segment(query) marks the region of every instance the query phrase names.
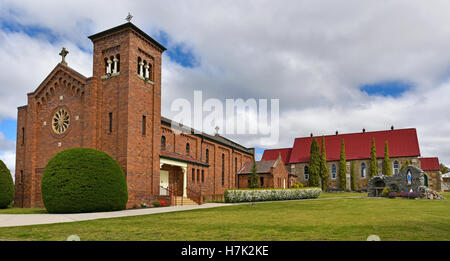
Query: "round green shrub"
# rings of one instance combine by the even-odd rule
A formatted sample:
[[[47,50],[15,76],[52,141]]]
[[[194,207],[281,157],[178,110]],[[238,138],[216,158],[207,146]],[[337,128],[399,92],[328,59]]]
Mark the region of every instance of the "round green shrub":
[[[118,163],[114,159],[104,152],[92,149],[84,148],[73,148],[61,152],[57,154],[48,162],[43,174],[42,183],[42,195],[44,205],[49,213],[79,213],[90,212],[113,211],[125,209],[128,199],[128,195],[126,179],[124,173]]]
[[[0,209],[9,207],[14,198],[14,183],[10,172],[2,160],[0,160]]]

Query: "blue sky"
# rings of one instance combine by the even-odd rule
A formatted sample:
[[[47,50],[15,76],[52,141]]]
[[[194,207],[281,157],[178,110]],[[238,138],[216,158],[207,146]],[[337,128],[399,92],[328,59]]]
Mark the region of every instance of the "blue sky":
[[[16,137],[17,121],[14,119],[5,119],[1,121],[0,122],[0,132],[2,132],[8,140],[16,141]]]
[[[390,81],[388,82],[384,82],[372,84],[367,84],[360,87],[361,91],[365,92],[370,96],[381,96],[388,97],[388,96],[396,98],[400,97],[401,95],[410,90],[411,90],[412,86],[410,84],[400,81]]]
[[[154,36],[154,39],[160,43],[167,48],[165,54],[173,61],[179,64],[184,67],[191,68],[199,65],[198,57],[195,56],[192,50],[182,43],[172,43],[170,35],[166,31],[160,30],[158,34]]]

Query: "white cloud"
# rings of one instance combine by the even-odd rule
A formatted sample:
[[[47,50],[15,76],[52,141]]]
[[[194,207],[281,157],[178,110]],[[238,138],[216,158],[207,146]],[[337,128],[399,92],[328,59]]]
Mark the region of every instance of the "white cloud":
[[[2,132],[0,132],[0,152],[5,151],[15,151],[15,142],[7,139],[6,138]]]
[[[7,139],[6,138],[2,132],[0,132],[0,160],[2,160],[8,168],[10,171],[13,178],[14,180],[15,166],[15,142]]]
[[[15,169],[15,152],[6,152],[4,153],[0,153],[0,160],[2,160],[10,171],[11,175],[12,175],[14,181]]]
[[[27,93],[34,91],[61,59],[58,54],[63,46],[69,49],[70,54],[67,58],[70,67],[75,68],[81,73],[87,75],[91,75],[92,61],[89,54],[83,52],[73,44],[66,41],[59,41],[53,44],[43,39],[37,38],[33,38],[23,33],[15,33],[0,31],[0,62],[0,77],[1,81],[0,94],[1,99],[0,106],[0,118],[15,118],[17,115],[17,106],[27,105]]]
[[[181,43],[192,51],[201,63],[197,68],[184,68],[172,61],[165,55],[163,61],[163,115],[172,116],[169,110],[170,102],[180,97],[192,98],[194,89],[203,89],[204,98],[279,98],[281,107],[280,147],[291,146],[295,137],[326,133],[359,131],[364,127],[368,130],[409,127],[417,127],[422,156],[439,156],[441,161],[450,165],[449,137],[450,129],[448,98],[450,94],[447,79],[449,74],[450,54],[448,48],[450,33],[445,25],[450,23],[450,1],[360,1],[356,0],[340,1],[199,1],[162,1],[72,1],[3,1],[4,8],[0,10],[1,19],[25,25],[47,28],[59,39],[55,42],[49,42],[44,38],[32,38],[20,33],[0,32],[0,60],[9,62],[0,64],[0,117],[16,117],[16,107],[26,103],[26,93],[35,89],[59,60],[58,52],[63,45],[71,51],[68,57],[69,65],[90,77],[92,58],[80,49],[90,50],[91,46],[86,36],[123,23],[128,10],[134,14],[133,22],[152,36],[163,30],[172,37],[167,47]],[[369,97],[358,89],[364,84],[396,80],[410,82],[414,89],[397,99]],[[258,146],[259,138],[233,137],[247,146]],[[23,67],[31,64],[32,70]]]

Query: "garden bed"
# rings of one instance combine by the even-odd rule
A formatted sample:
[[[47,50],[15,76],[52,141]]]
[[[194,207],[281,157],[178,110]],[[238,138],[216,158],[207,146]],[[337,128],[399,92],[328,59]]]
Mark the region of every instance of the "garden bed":
[[[227,203],[252,202],[261,201],[293,200],[306,199],[317,198],[320,196],[321,190],[320,188],[302,188],[300,189],[254,189],[232,190],[227,190],[224,195],[226,204]]]

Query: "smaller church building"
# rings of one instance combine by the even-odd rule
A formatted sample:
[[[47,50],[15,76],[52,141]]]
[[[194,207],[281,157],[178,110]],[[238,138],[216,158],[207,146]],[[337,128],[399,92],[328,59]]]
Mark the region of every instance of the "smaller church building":
[[[395,129],[392,126],[390,130],[366,132],[365,129],[358,133],[339,134],[337,131],[335,135],[315,136],[312,134],[308,137],[300,137],[295,139],[293,147],[289,148],[275,149],[265,150],[261,160],[275,160],[280,154],[290,174],[297,176],[297,180],[301,182],[304,186],[308,186],[309,182],[309,170],[308,166],[312,141],[316,138],[321,148],[322,136],[325,142],[327,161],[327,167],[329,172],[328,185],[328,189],[340,189],[338,181],[339,165],[341,146],[341,142],[344,141],[346,158],[346,188],[349,189],[351,183],[350,174],[352,163],[355,165],[355,178],[357,190],[367,190],[369,177],[370,153],[373,139],[375,140],[378,169],[381,174],[385,148],[385,143],[388,142],[389,155],[391,163],[391,174],[398,174],[402,166],[407,163],[422,169],[425,173],[424,180],[424,185],[437,191],[441,191],[442,183],[442,175],[440,170],[438,157],[425,158],[421,156],[416,129],[412,128],[406,129]]]

